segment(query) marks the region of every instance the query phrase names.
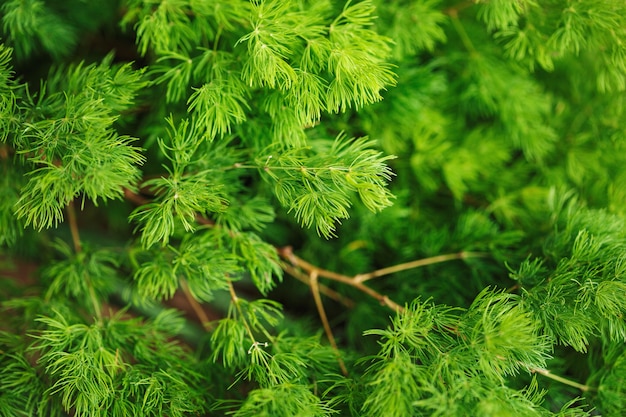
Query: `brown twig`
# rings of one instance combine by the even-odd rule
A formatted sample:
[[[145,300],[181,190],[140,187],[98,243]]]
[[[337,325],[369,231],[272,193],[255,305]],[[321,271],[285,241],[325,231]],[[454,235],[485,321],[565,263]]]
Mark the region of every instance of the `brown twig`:
[[[340,282],[350,281],[353,279],[351,277],[321,268],[313,265],[296,256],[290,246],[288,246],[281,248],[277,248],[278,254],[293,264],[300,267],[308,272],[316,270],[319,276],[334,280]]]
[[[540,368],[531,368],[531,372],[535,372],[553,380],[578,389],[583,392],[594,391],[594,388],[571,380],[554,374],[550,371],[546,369]]]
[[[319,292],[323,294],[329,298],[342,304],[346,307],[351,309],[355,307],[355,302],[351,299],[326,286],[323,284],[318,283]],[[281,268],[290,275],[300,281],[309,286],[311,285],[311,281],[309,276],[305,274],[300,270],[287,263],[281,263]]]
[[[485,257],[489,254],[478,252],[461,252],[450,254],[446,254],[404,263],[362,274],[358,274],[352,277],[320,268],[296,256],[290,247],[277,248],[279,254],[294,265],[301,268],[309,273],[315,270],[319,276],[347,284],[354,287],[367,294],[379,300],[382,304],[386,305],[396,311],[402,311],[405,309],[387,297],[362,284],[365,281],[398,272],[428,265],[459,259],[464,259],[478,257]]]
[[[74,202],[72,199],[66,207],[67,216],[73,244],[75,252],[78,254],[82,251],[82,246],[80,238]],[[91,278],[87,273],[84,278],[95,313],[95,314],[99,321],[102,317],[102,313],[100,303],[96,295]]]
[[[460,11],[475,5],[476,4],[475,0],[466,0],[459,2],[459,3],[444,10],[444,13],[450,16],[452,16],[456,17]]]
[[[66,208],[70,230],[74,247],[76,253],[80,253],[82,251],[82,247],[79,234],[75,209],[74,202],[72,199],[68,204]]]
[[[208,331],[214,330],[206,313],[202,307],[198,302],[193,296],[190,291],[186,280],[181,279],[181,287],[184,294],[189,304],[200,321],[204,328]]]
[[[0,147],[0,159],[3,160],[8,159],[9,157],[9,146],[5,144],[1,144]]]
[[[462,252],[440,255],[421,259],[384,268],[367,273],[355,275],[352,279],[357,282],[361,282],[406,270],[434,264],[441,263],[453,260],[481,257],[485,257],[489,254],[480,252],[470,252],[460,251]]]
[[[207,226],[211,226],[215,225],[215,222],[199,214],[196,214],[195,219],[197,223]]]
[[[336,354],[339,365],[344,376],[349,375],[345,364],[341,356],[325,311],[320,294],[318,283],[318,276],[317,271],[313,270],[309,275],[310,279],[310,287],[318,312],[319,317],[322,322],[325,332],[331,346]]]
[[[313,265],[296,256],[290,247],[278,248],[278,254],[291,262],[295,266],[301,268],[310,274],[313,270],[317,272],[318,276],[334,280],[351,286],[376,299],[382,304],[397,312],[403,312],[405,309],[385,295],[381,294],[360,282],[357,282],[354,278],[331,271],[326,270]]]
[[[137,205],[143,205],[148,203],[149,201],[148,199],[133,191],[127,188],[123,188],[124,194],[124,198],[132,202]]]

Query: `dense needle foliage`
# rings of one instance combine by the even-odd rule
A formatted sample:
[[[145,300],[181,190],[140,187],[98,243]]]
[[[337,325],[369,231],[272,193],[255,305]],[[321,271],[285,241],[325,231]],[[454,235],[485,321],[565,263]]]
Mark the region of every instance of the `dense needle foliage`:
[[[117,0],[0,0],[0,416],[373,416],[622,416],[626,409],[626,2],[613,0]]]

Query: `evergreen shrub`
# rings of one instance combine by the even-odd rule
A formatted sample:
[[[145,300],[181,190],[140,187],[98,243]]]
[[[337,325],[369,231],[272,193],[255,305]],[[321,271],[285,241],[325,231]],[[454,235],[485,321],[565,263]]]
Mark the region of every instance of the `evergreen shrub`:
[[[610,0],[0,0],[0,416],[70,416],[75,417],[176,416],[623,416],[626,404],[626,1]]]

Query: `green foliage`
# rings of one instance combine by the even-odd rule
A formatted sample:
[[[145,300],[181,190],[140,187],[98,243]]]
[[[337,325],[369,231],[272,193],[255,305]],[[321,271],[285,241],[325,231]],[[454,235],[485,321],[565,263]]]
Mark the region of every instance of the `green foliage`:
[[[349,192],[356,193],[367,208],[373,211],[378,211],[390,205],[392,196],[386,188],[387,183],[391,178],[392,172],[385,162],[392,158],[368,148],[374,144],[364,139],[350,142],[340,134],[331,144],[320,141],[314,142],[313,155],[309,156],[306,148],[295,148],[291,150],[273,149],[266,149],[257,160],[258,166],[263,166],[262,173],[265,179],[274,184],[274,193],[282,205],[295,212],[296,219],[304,226],[308,227],[315,223],[317,233],[327,238],[333,236],[336,222],[349,217],[348,210],[351,204]]]
[[[514,275],[525,288],[524,298],[543,324],[546,333],[579,351],[585,351],[591,337],[601,335],[615,341],[626,340],[626,327],[622,318],[626,304],[621,296],[624,290],[625,229],[623,219],[598,210],[581,210],[575,202],[566,202],[561,213],[556,212],[555,229],[547,238],[550,245],[544,248],[545,259],[527,259]],[[539,275],[541,282],[526,282],[528,278],[535,279]],[[545,263],[551,263],[548,272]]]
[[[456,2],[444,0],[124,0],[116,1],[0,0],[0,402],[0,416],[446,416],[622,416],[626,405],[626,151],[626,3],[612,0],[481,0]]]
[[[129,145],[134,139],[116,132],[112,126],[119,114],[132,104],[134,95],[144,84],[141,80],[141,72],[133,71],[128,64],[111,66],[112,56],[108,55],[99,66],[79,64],[50,74],[48,83],[42,86],[36,97],[27,95],[20,104],[25,114],[33,113],[21,121],[19,128],[11,132],[15,150],[30,164],[29,181],[23,186],[21,195],[16,204],[17,218],[24,218],[25,224],[32,225],[39,230],[54,226],[63,220],[63,208],[75,198],[88,199],[97,205],[98,199],[107,200],[123,197],[123,187],[134,188],[140,174],[137,165],[145,161],[138,148]]]
[[[18,404],[14,415],[64,415],[63,410],[71,410],[79,416],[110,415],[116,416],[131,415],[155,416],[164,414],[182,416],[190,412],[199,412],[207,407],[192,386],[206,383],[206,377],[201,376],[194,367],[197,362],[178,345],[167,340],[183,322],[171,311],[166,311],[146,323],[117,314],[105,320],[90,324],[85,323],[70,313],[56,311],[50,316],[41,316],[32,323],[33,328],[32,341],[23,354],[27,355],[27,360],[16,353],[6,355],[6,366],[2,368],[4,388],[3,415],[9,415],[9,408],[4,405]],[[18,381],[36,390],[25,395],[17,385]],[[165,365],[163,361],[166,357],[169,365]],[[16,350],[24,348],[15,345]]]
[[[54,55],[65,55],[74,47],[77,41],[77,34],[73,27],[66,24],[60,15],[48,7],[45,2],[36,0],[22,1],[4,1],[2,5],[3,17],[2,21],[4,32],[9,34],[19,54],[27,56],[33,53],[36,45]]]
[[[517,297],[485,289],[465,312],[430,303],[414,302],[406,313],[395,318],[391,327],[386,330],[369,330],[366,335],[380,336],[381,349],[365,373],[365,385],[370,393],[363,405],[363,415],[413,415],[417,414],[444,415],[452,410],[456,413],[465,412],[471,415],[485,414],[490,415],[537,415],[538,410],[534,402],[538,400],[532,391],[517,393],[504,386],[505,376],[543,367],[548,356],[550,345],[548,338],[538,334],[537,327],[529,313],[523,311]],[[483,398],[487,392],[491,392],[489,399]]]

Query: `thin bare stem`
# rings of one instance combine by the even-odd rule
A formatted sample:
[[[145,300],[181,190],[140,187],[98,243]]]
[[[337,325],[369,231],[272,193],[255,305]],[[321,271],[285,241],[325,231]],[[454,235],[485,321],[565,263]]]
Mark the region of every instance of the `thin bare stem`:
[[[349,281],[353,279],[348,276],[331,271],[320,268],[309,263],[300,258],[295,255],[290,247],[278,248],[278,253],[293,264],[300,267],[308,272],[316,270],[319,276],[341,282]]]
[[[323,269],[311,264],[296,256],[289,247],[279,249],[279,254],[296,266],[301,268],[309,273],[315,270],[318,276],[334,280],[351,286],[376,299],[382,304],[397,312],[403,312],[405,309],[385,295],[379,293],[360,282],[355,281],[354,278]]]
[[[452,6],[445,10],[443,12],[451,16],[457,16],[459,12],[465,9],[473,6],[476,4],[475,0],[467,0],[459,2],[455,5]]]
[[[448,14],[455,30],[459,36],[464,46],[470,54],[474,55],[478,54],[474,46],[463,25],[458,17],[458,11],[455,9],[449,9]]]
[[[450,254],[446,254],[417,260],[384,268],[367,273],[356,275],[352,277],[320,268],[296,256],[293,252],[290,247],[278,248],[279,255],[291,262],[294,265],[301,268],[309,273],[315,270],[319,276],[347,284],[354,287],[378,300],[383,304],[398,312],[404,311],[404,308],[394,302],[386,296],[377,292],[369,287],[365,286],[363,282],[376,278],[402,271],[443,262],[460,259],[484,257],[488,256],[488,253],[476,252],[461,252]]]
[[[352,286],[372,297],[378,300],[381,304],[386,306],[396,312],[401,313],[405,311],[405,308],[396,303],[387,296],[379,293],[363,284],[352,281],[346,283]]]
[[[546,377],[569,386],[576,388],[584,392],[593,391],[594,388],[571,380],[554,374],[550,371],[546,369],[540,368],[534,368],[530,370]]]
[[[181,286],[184,294],[188,302],[194,311],[196,315],[205,329],[209,331],[213,330],[213,326],[211,325],[210,321],[203,308],[193,296],[190,291],[187,282],[183,279],[181,279]]]
[[[4,160],[8,159],[9,155],[9,146],[5,144],[1,144],[3,145],[0,145],[0,159]]]
[[[223,25],[221,23],[218,27],[217,33],[216,33],[213,45],[213,51],[216,52],[218,47],[218,44],[220,40],[222,33],[223,29]]]
[[[231,297],[231,301],[237,304],[239,299],[233,286],[231,281],[228,281],[228,286]]]
[[[355,308],[355,302],[351,299],[318,282],[319,292],[332,299],[342,304],[348,308]],[[310,277],[291,265],[286,263],[281,263],[281,268],[290,275],[307,285],[311,287],[311,282]]]
[[[215,224],[214,221],[210,220],[203,216],[198,214],[196,214],[195,217],[196,222],[199,224],[206,226],[212,226]]]
[[[325,311],[320,294],[318,283],[318,276],[317,271],[313,271],[309,274],[310,280],[310,287],[318,312],[319,317],[322,322],[325,332],[331,346],[336,354],[339,365],[344,376],[348,375],[347,369],[338,349],[336,342]]]
[[[82,248],[75,209],[74,202],[72,199],[66,207],[67,216],[73,244],[75,252],[78,253],[82,252]],[[102,315],[100,303],[96,295],[91,279],[90,275],[85,275],[84,279],[88,290],[90,299],[93,306],[96,317],[101,321]]]
[[[468,252],[462,251],[462,252],[440,255],[421,259],[384,268],[367,273],[355,275],[353,279],[357,282],[364,282],[371,279],[380,277],[402,271],[439,263],[441,263],[453,260],[470,258],[485,257],[489,255],[487,253],[477,252]]]
[[[81,253],[82,249],[77,222],[77,219],[75,209],[74,202],[72,199],[68,204],[66,208],[70,230],[72,238],[73,245],[76,253]]]
[[[132,202],[137,205],[142,205],[147,204],[150,200],[138,194],[127,188],[124,188],[124,198]]]

